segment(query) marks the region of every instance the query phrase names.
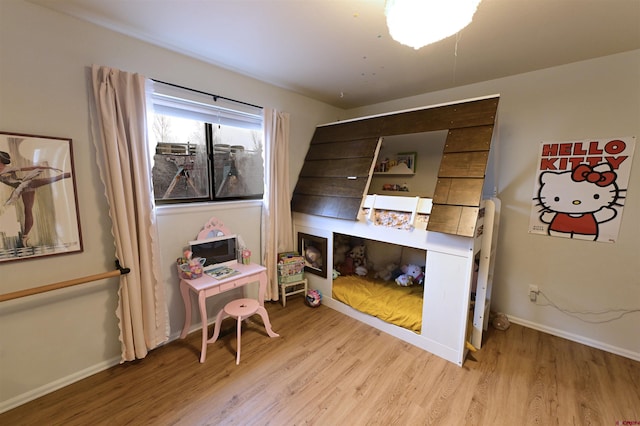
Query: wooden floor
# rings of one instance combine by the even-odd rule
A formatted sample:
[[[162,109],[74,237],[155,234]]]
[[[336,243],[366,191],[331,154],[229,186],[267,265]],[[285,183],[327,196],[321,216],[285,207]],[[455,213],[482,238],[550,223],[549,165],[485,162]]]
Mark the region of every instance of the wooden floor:
[[[224,321],[227,332],[209,347],[205,364],[198,363],[200,335],[196,333],[151,352],[146,359],[117,366],[0,415],[0,425],[393,425],[614,425],[640,421],[640,363],[516,325],[504,332],[490,329],[484,347],[458,367],[324,306],[314,309],[304,306],[301,298],[292,298],[285,309],[278,304],[267,304],[273,328],[282,337],[268,338],[257,316],[243,329],[241,365],[235,366],[235,336],[233,319]]]

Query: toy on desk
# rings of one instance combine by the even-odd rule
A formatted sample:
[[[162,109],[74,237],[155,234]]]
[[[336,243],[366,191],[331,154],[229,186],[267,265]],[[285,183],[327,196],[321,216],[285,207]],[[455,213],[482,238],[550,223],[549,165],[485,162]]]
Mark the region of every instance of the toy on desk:
[[[183,257],[177,258],[177,265],[180,278],[185,279],[193,279],[200,278],[203,274],[203,266],[206,260],[205,258],[195,257],[197,258],[192,258],[192,252],[189,250],[184,250]]]
[[[249,249],[244,248],[241,252],[242,263],[246,265],[246,264],[250,264],[251,252]]]

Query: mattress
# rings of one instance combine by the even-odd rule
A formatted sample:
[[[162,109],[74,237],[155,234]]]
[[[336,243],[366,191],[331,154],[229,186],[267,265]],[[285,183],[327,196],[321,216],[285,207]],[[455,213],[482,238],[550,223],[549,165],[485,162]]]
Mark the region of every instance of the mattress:
[[[376,280],[372,278],[351,275],[337,277],[333,282],[332,298],[346,304],[359,311],[376,317],[386,322],[420,333],[422,321],[423,293],[423,286],[402,287],[391,281]]]

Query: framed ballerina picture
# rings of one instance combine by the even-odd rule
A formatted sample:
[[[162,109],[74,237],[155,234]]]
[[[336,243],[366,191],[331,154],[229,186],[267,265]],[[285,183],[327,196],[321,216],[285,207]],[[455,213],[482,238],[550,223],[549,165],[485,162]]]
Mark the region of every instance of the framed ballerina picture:
[[[0,262],[82,251],[81,229],[79,219],[71,139],[0,132]]]

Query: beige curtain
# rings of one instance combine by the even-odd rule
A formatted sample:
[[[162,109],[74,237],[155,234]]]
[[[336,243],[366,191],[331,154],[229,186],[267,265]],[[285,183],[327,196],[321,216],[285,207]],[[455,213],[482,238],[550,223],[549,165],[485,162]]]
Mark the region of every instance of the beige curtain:
[[[130,273],[120,277],[119,302],[116,313],[119,320],[122,362],[144,358],[149,350],[168,340],[169,332],[168,314],[164,288],[160,278],[158,240],[151,181],[150,156],[147,145],[146,90],[147,81],[143,76],[94,65],[92,69],[93,95],[92,118],[94,142],[96,146],[98,167],[106,190],[117,257],[122,265],[131,269]]]
[[[264,204],[262,222],[262,251],[263,263],[267,268],[269,283],[265,296],[265,300],[279,301],[277,274],[277,253],[294,250],[294,244],[292,220],[290,205],[289,166],[289,114],[276,111],[270,108],[264,108],[265,146],[265,163],[266,163]]]

